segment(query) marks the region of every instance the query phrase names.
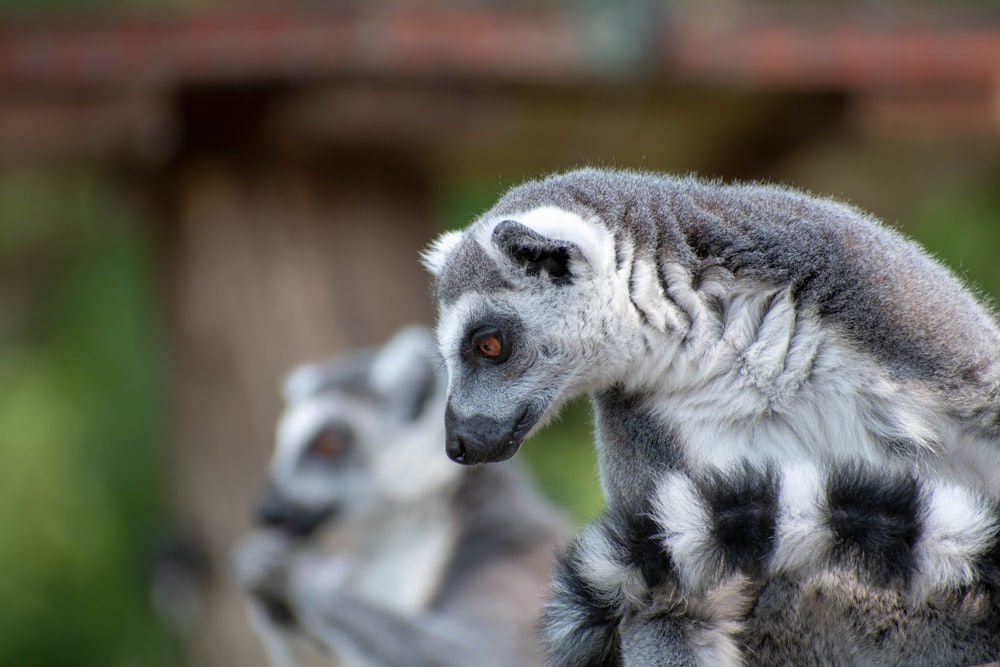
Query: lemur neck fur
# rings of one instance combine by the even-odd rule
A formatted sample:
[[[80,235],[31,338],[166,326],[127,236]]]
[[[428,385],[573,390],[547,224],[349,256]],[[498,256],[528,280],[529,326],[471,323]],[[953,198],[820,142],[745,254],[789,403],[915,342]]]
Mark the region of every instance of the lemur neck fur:
[[[631,305],[631,321],[623,319],[623,328],[638,332],[619,352],[634,355],[630,370],[613,390],[631,395],[630,402],[615,401],[617,408],[656,422],[656,430],[671,434],[671,464],[693,469],[805,459],[822,462],[863,460],[895,468],[918,468],[931,475],[949,477],[950,467],[939,463],[963,439],[970,439],[947,413],[919,391],[889,376],[880,365],[855,348],[831,326],[822,325],[819,315],[796,303],[789,288],[740,284],[723,268],[704,273],[696,286],[690,273],[678,264],[667,264],[660,274],[640,267],[648,260],[636,259],[618,271],[618,288],[627,290],[627,297],[616,296],[617,302]],[[615,452],[634,435],[614,432],[636,428],[618,417],[615,424],[604,423],[606,392],[594,396],[599,433],[610,451],[603,459],[606,466],[617,456],[634,456],[634,452]],[[997,460],[980,451],[991,463],[995,471]]]

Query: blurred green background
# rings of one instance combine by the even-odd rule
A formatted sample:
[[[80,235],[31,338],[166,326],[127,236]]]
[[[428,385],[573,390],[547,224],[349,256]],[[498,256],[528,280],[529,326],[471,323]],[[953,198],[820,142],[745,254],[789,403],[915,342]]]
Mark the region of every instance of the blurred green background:
[[[170,523],[168,466],[164,462],[170,427],[165,386],[171,361],[166,339],[164,291],[159,281],[164,241],[155,202],[136,196],[137,186],[119,158],[88,154],[55,160],[4,159],[0,171],[0,663],[0,667],[164,667],[184,664],[179,634],[156,619],[148,580],[158,542]],[[594,130],[588,152],[568,151],[567,159],[483,161],[435,175],[431,206],[436,230],[462,226],[491,204],[504,188],[552,169],[574,167],[583,162],[679,172],[696,170],[708,177],[773,180],[852,202],[918,239],[988,300],[1000,294],[1000,121],[995,117],[991,135],[913,133],[900,137],[867,133],[848,123],[813,134],[773,155],[765,139],[736,146],[724,142],[685,145],[685,127],[664,124],[661,135],[642,135],[651,156],[626,162],[599,149],[601,128]],[[588,405],[580,400],[569,407],[561,420],[524,447],[523,456],[546,491],[578,522],[594,514],[601,506],[591,442]],[[45,21],[49,10],[71,16],[83,10],[197,6],[197,2],[91,0],[87,3],[27,0],[3,0],[0,17]],[[716,112],[737,119],[761,112],[759,107],[732,104]],[[571,106],[554,111],[555,125],[578,123]],[[532,155],[532,146],[512,146],[510,152]],[[671,142],[683,147],[671,154]]]
[[[163,421],[161,380],[162,342],[159,338],[149,234],[134,211],[119,197],[98,168],[11,169],[0,174],[0,404],[0,570],[6,574],[0,578],[0,665],[173,665],[169,637],[156,625],[150,606],[145,568],[160,515],[162,472],[158,465]]]

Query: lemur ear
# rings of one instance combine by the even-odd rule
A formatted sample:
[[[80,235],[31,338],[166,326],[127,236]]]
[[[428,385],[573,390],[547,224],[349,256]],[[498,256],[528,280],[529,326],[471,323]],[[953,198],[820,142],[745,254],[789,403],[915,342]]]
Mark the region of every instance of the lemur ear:
[[[385,400],[387,409],[401,420],[411,421],[420,418],[437,394],[443,394],[446,383],[445,377],[440,371],[442,365],[433,334],[424,327],[415,325],[402,328],[380,349],[371,366],[370,377],[371,387]]]
[[[450,231],[442,234],[427,246],[420,255],[421,262],[425,268],[431,275],[436,277],[440,274],[449,255],[462,240],[462,233],[459,231]]]
[[[582,257],[579,247],[571,241],[549,238],[516,221],[506,219],[495,226],[492,235],[492,242],[516,264],[524,267],[528,275],[536,276],[545,271],[556,284],[566,284],[572,281],[571,261]]]
[[[285,378],[282,393],[286,403],[291,404],[302,401],[327,391],[358,392],[364,388],[368,380],[368,374],[375,355],[373,350],[359,350],[349,353],[340,355],[325,361],[303,364],[292,369]]]

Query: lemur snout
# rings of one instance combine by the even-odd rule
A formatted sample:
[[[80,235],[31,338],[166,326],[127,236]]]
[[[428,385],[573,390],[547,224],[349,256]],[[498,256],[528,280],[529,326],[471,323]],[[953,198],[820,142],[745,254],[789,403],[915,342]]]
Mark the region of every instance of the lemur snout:
[[[446,453],[451,460],[457,463],[465,464],[466,452],[465,442],[461,438],[456,436],[448,439],[446,445]]]
[[[496,462],[505,460],[514,455],[523,440],[524,430],[521,426],[524,419],[522,414],[507,420],[499,420],[489,416],[477,415],[459,418],[449,405],[445,415],[446,439],[446,452],[451,460],[466,465]]]
[[[334,508],[330,507],[312,509],[303,507],[286,499],[273,488],[268,488],[259,500],[255,509],[254,521],[258,526],[281,530],[292,536],[303,538],[310,535],[334,513]]]

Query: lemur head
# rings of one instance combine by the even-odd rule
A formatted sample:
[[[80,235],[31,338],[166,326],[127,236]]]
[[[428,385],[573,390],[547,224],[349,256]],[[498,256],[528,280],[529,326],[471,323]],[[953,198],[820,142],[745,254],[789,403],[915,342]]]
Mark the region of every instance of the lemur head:
[[[433,275],[439,310],[438,344],[450,376],[446,419],[448,456],[459,463],[469,464],[502,461],[514,455],[525,438],[551,418],[568,398],[613,383],[637,357],[633,310],[622,307],[621,289],[627,294],[628,275],[620,276],[616,266],[615,239],[599,213],[562,188],[547,188],[544,181],[516,187],[465,231],[445,233],[427,249],[422,260]]]
[[[257,522],[303,538],[331,517],[348,520],[368,515],[392,504],[412,501],[452,480],[456,469],[440,452],[443,429],[445,382],[431,333],[424,328],[412,327],[402,330],[381,349],[339,357],[331,361],[300,366],[289,374],[284,389],[286,408],[278,423],[275,448],[270,464],[268,485],[257,507]]]

